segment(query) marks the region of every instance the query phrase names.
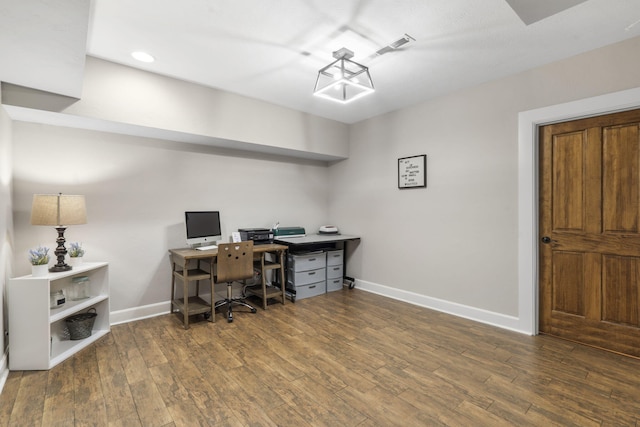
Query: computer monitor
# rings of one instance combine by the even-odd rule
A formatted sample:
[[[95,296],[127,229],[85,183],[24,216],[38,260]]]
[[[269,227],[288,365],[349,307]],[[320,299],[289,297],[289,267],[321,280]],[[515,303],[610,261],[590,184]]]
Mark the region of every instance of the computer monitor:
[[[185,220],[187,243],[189,245],[216,244],[217,241],[222,239],[222,235],[220,221],[220,215],[218,211],[187,211],[185,214]]]

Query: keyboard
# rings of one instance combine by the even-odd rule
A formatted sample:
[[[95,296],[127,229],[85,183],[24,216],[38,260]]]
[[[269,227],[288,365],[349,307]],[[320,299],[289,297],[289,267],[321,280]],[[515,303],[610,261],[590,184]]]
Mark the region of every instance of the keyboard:
[[[217,249],[217,245],[209,245],[207,246],[201,246],[196,248],[196,250],[200,250],[202,251],[206,250]]]

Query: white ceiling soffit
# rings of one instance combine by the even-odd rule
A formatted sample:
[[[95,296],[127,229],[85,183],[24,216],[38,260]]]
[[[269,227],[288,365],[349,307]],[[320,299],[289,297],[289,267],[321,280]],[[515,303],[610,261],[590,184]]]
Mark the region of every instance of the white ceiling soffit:
[[[44,1],[26,0],[0,0],[0,81],[78,98],[81,94],[85,61],[90,8],[90,0],[50,0]]]
[[[216,150],[226,150],[230,152],[259,153],[263,156],[259,157],[265,159],[264,155],[279,157],[285,157],[322,162],[330,162],[344,159],[345,157],[258,144],[194,134],[129,124],[125,123],[72,115],[11,105],[3,105],[11,120],[89,130],[150,138],[174,142],[181,142],[198,146],[209,147]]]
[[[524,23],[528,25],[546,18],[584,2],[588,0],[506,0]]]

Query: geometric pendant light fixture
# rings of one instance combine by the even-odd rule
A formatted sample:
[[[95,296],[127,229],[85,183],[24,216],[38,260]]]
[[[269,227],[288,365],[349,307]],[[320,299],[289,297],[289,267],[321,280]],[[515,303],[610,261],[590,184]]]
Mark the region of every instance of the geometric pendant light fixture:
[[[333,57],[337,59],[328,65],[319,70],[314,91],[314,95],[337,102],[345,104],[374,92],[374,86],[367,67],[353,61],[351,59],[355,54],[348,49],[343,48],[333,53]]]

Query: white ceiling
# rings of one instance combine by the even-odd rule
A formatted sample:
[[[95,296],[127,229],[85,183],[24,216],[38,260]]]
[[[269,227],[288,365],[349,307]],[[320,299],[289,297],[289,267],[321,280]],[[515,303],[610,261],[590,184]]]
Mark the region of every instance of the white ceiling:
[[[36,0],[22,1],[0,0],[0,80],[72,96],[80,96],[83,60],[85,54],[262,100],[347,123],[352,123],[467,87],[502,77],[640,35],[640,0],[134,0]],[[376,89],[374,94],[345,105],[312,96],[317,71],[332,60],[332,52],[346,46],[355,52],[355,60],[369,67]],[[376,57],[374,52],[406,34],[416,39],[398,50]],[[129,57],[133,50],[146,50],[157,58],[153,64],[143,64]]]
[[[87,53],[93,56],[240,94],[348,123],[352,123],[453,91],[502,77],[632,37],[640,34],[640,0],[508,0],[404,0],[94,0],[90,21]],[[318,69],[332,61],[332,52],[345,46],[355,52],[354,59],[369,67],[376,89],[376,93],[344,106],[312,95]],[[376,57],[370,57],[377,50],[402,37],[405,33],[417,39],[400,50]],[[132,50],[144,50],[156,57],[156,62],[147,66],[129,57]],[[522,14],[520,18],[510,4]]]

